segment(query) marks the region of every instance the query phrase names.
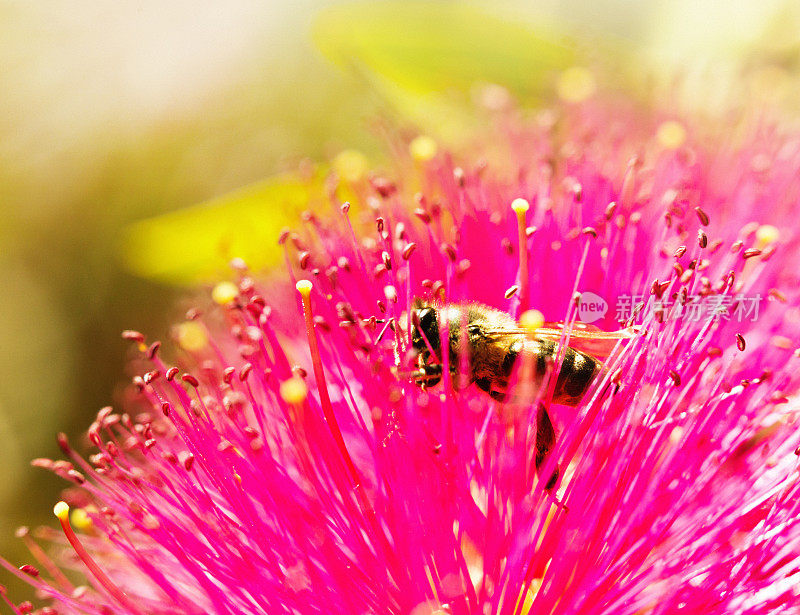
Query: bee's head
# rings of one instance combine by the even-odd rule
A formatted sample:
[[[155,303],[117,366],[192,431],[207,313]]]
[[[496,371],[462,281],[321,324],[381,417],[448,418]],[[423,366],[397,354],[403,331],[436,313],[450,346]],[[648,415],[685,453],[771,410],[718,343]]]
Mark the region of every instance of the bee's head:
[[[435,308],[422,305],[411,312],[412,323],[411,344],[417,356],[417,363],[421,377],[415,380],[416,384],[424,388],[434,386],[441,380],[440,350],[440,337],[437,312]]]
[[[433,307],[423,307],[413,311],[412,321],[413,325],[411,342],[412,346],[417,352],[422,353],[428,350],[428,343],[433,350],[438,352],[440,345],[440,337],[437,312]]]

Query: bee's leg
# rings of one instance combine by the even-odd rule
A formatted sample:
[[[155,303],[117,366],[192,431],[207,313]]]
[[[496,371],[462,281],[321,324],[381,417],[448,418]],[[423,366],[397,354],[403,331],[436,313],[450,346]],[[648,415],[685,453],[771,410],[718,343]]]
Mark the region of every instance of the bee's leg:
[[[508,395],[503,392],[495,390],[490,390],[489,394],[493,399],[500,402],[504,402],[508,399]]]
[[[419,362],[420,371],[422,372],[423,376],[414,383],[423,388],[428,388],[434,386],[440,382],[442,373],[441,365],[437,364],[427,364],[424,360]]]
[[[496,390],[492,390],[492,383],[491,379],[487,377],[479,378],[474,380],[477,387],[486,392],[494,399],[501,402],[505,401],[507,398],[507,394],[503,392]]]
[[[486,392],[490,392],[491,382],[489,378],[478,378],[474,381],[477,387]]]
[[[535,459],[535,463],[537,470],[543,465],[546,460],[548,454],[555,444],[555,431],[544,404],[539,404],[537,415],[536,450]],[[559,469],[557,465],[555,469],[545,485],[545,489],[549,491],[555,486],[559,475]]]

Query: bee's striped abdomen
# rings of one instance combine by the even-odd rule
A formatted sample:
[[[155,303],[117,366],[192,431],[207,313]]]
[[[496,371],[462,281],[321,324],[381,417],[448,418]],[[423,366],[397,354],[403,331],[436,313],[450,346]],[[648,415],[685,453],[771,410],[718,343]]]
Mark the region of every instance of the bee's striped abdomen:
[[[589,355],[567,346],[565,351],[553,394],[553,403],[574,406],[578,404],[590,386],[600,367],[599,362]],[[553,364],[557,358],[558,346],[555,342],[547,340],[537,340],[535,344],[537,361],[536,360],[537,377],[543,380],[548,368],[548,364]]]

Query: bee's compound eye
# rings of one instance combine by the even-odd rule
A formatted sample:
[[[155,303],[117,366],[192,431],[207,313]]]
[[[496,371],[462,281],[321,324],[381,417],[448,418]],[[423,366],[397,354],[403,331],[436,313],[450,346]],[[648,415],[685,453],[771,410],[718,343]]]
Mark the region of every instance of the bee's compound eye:
[[[436,321],[436,314],[434,308],[425,308],[418,311],[418,315],[420,323],[420,327],[423,331],[427,331]]]
[[[423,349],[427,346],[422,338],[423,334],[427,339],[429,344],[434,348],[438,348],[439,342],[439,331],[436,310],[432,308],[422,308],[417,314],[419,321],[419,330],[421,333],[418,340],[414,339],[414,345],[419,349]]]
[[[469,325],[467,329],[469,335],[472,336],[477,336],[481,334],[481,327],[478,325]]]

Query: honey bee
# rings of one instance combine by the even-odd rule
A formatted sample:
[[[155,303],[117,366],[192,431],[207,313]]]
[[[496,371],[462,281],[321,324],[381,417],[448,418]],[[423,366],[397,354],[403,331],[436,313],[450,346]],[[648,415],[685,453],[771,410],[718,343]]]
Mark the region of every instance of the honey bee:
[[[441,380],[443,367],[441,346],[440,323],[448,323],[448,359],[452,382],[458,389],[473,384],[498,401],[507,400],[509,382],[521,357],[529,357],[528,373],[535,391],[539,390],[555,364],[559,353],[559,341],[564,329],[563,323],[547,323],[533,333],[520,327],[508,313],[476,303],[451,303],[438,307],[418,302],[412,312],[411,346],[417,354],[417,370],[413,376],[414,382],[424,388],[434,386]],[[576,323],[570,334],[570,344],[564,350],[559,371],[555,376],[551,402],[574,407],[580,402],[596,378],[604,369],[603,359],[610,354],[618,340],[632,337],[634,329],[606,332],[591,326]],[[535,464],[539,470],[555,443],[556,433],[545,406],[538,404]],[[546,489],[552,489],[558,479],[558,467],[546,484]]]

